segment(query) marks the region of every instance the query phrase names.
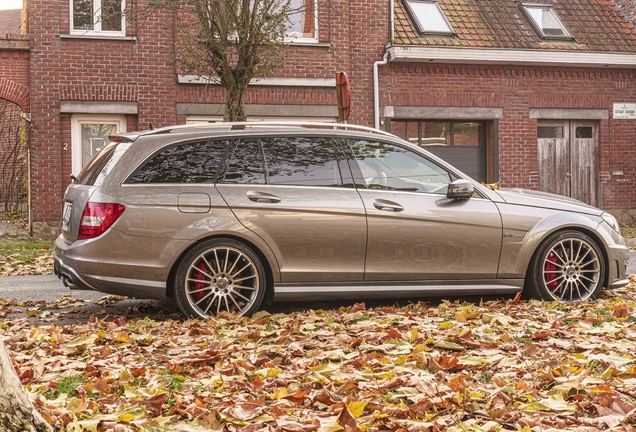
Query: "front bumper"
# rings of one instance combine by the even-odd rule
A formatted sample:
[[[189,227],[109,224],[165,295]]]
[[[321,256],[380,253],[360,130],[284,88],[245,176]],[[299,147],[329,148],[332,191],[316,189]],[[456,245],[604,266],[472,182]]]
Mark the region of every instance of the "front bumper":
[[[627,264],[629,260],[629,248],[624,245],[616,244],[608,248],[609,256],[609,268],[608,289],[613,289],[620,288],[628,284],[629,280],[626,274]]]

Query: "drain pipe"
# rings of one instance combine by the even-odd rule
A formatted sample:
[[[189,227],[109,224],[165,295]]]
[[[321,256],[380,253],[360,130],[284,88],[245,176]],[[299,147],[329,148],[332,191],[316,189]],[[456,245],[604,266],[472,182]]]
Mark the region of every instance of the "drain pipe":
[[[375,128],[379,129],[380,125],[379,100],[379,90],[378,67],[388,64],[389,58],[389,52],[385,52],[383,59],[380,61],[376,61],[373,65],[373,71],[374,109],[374,114]]]

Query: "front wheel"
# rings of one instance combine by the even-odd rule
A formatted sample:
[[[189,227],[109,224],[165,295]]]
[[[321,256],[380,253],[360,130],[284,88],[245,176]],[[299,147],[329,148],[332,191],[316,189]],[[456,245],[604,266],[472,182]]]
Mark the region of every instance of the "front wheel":
[[[175,280],[175,299],[181,311],[189,317],[205,318],[224,312],[240,315],[250,315],[259,308],[264,298],[266,287],[265,271],[259,258],[250,248],[233,239],[212,239],[203,242],[186,254],[178,267]]]
[[[530,265],[526,281],[526,290],[530,297],[551,301],[557,300],[561,301],[576,302],[596,298],[602,288],[605,275],[605,263],[602,253],[595,241],[589,236],[578,231],[562,231],[549,236],[539,247]]]

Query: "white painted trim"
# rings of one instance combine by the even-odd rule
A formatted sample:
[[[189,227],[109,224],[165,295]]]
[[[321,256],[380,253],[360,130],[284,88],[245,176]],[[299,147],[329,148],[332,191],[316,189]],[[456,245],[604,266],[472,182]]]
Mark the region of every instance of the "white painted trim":
[[[438,63],[518,65],[560,66],[573,67],[624,68],[636,68],[636,53],[596,52],[541,50],[489,49],[477,48],[456,48],[413,46],[393,46],[388,49],[391,62],[415,62]]]
[[[336,83],[335,78],[315,78],[293,77],[266,77],[264,78],[254,79],[250,81],[250,85],[265,86],[294,87],[335,87]],[[219,85],[219,81],[218,77],[201,75],[187,74],[178,74],[177,81],[180,84],[196,84]]]
[[[74,19],[73,6],[74,0],[69,0],[70,24],[69,35],[98,35],[114,37],[125,37],[126,33],[126,0],[122,0],[121,6],[122,18],[122,31],[101,31],[101,0],[93,0],[93,30],[88,30],[74,29]]]
[[[76,114],[71,116],[71,149],[72,173],[77,176],[83,167],[82,162],[82,157],[81,128],[82,124],[91,123],[111,123],[116,125],[118,132],[127,133],[127,127],[126,120],[124,115],[112,115],[90,114]]]

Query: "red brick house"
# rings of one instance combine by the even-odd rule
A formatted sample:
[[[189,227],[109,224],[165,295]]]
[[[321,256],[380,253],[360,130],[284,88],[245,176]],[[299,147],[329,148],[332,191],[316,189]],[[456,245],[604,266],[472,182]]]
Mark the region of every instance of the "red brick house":
[[[613,0],[552,0],[541,4],[510,0],[307,0],[308,13],[301,17],[287,48],[288,66],[273,76],[255,82],[246,98],[248,116],[254,118],[299,118],[333,121],[337,118],[334,71],[347,71],[352,87],[352,123],[383,127],[442,156],[479,180],[564,193],[613,211],[627,221],[636,217],[636,175],[632,167],[636,158],[636,120],[631,112],[636,99],[636,28],[628,18],[634,11],[633,1],[623,0],[621,10]],[[71,173],[77,173],[112,130],[129,131],[180,123],[219,120],[223,115],[225,91],[202,76],[180,74],[173,62],[175,33],[163,30],[175,21],[169,13],[157,14],[145,22],[133,22],[123,13],[100,20],[100,6],[126,10],[125,0],[30,0],[30,107],[32,126],[32,210],[35,232],[47,232],[59,226],[61,200]]]

